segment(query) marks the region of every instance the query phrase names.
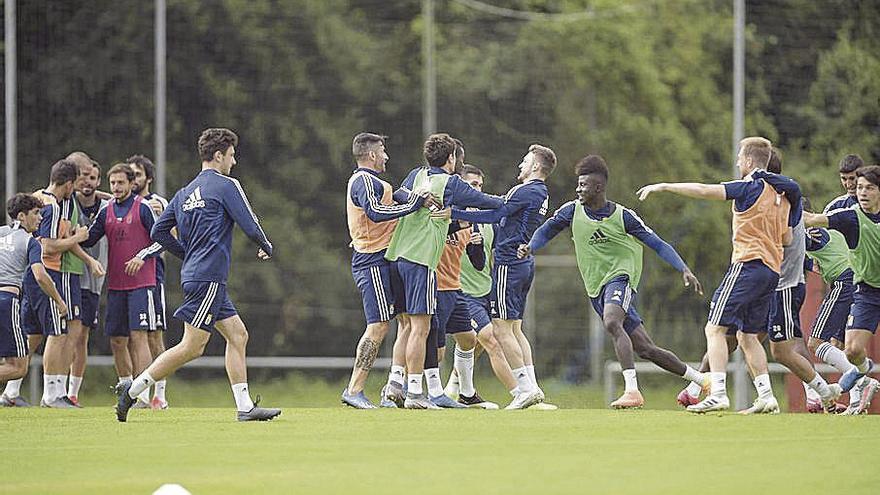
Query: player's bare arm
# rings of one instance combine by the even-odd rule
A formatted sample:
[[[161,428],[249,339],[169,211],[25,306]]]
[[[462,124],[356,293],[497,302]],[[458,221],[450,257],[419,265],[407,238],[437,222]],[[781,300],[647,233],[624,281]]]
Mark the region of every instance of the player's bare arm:
[[[645,186],[639,189],[637,193],[639,200],[643,201],[651,194],[657,192],[669,192],[679,195],[698,199],[719,200],[723,201],[727,199],[724,185],[718,184],[684,183],[659,183]]]
[[[817,214],[805,211],[804,210],[803,217],[805,226],[810,227],[828,227],[829,223],[828,216],[824,214]]]

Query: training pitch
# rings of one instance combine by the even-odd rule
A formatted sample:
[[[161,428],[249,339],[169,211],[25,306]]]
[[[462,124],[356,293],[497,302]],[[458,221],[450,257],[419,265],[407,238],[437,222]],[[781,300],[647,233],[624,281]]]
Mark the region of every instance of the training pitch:
[[[880,482],[874,473],[880,449],[880,416],[847,417],[798,414],[744,417],[729,413],[698,416],[679,411],[618,411],[581,409],[550,411],[416,411],[394,410],[359,411],[341,408],[285,409],[283,416],[271,423],[236,423],[231,408],[175,408],[159,412],[132,410],[128,423],[118,424],[110,407],[95,407],[74,411],[36,409],[0,409],[0,423],[4,425],[3,476],[0,493],[148,494],[164,483],[178,483],[194,494],[243,493],[415,493],[419,494],[486,493],[616,493],[677,494],[700,491],[714,495],[730,493],[804,494],[809,493],[880,493]]]

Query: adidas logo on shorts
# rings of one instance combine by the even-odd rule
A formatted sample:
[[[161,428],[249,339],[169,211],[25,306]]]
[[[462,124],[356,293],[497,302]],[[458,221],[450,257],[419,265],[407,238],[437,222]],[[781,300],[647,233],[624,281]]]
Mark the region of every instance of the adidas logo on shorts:
[[[193,209],[205,207],[206,204],[204,200],[202,199],[200,191],[200,187],[197,187],[187,198],[183,204],[182,209],[184,212],[193,210]]]

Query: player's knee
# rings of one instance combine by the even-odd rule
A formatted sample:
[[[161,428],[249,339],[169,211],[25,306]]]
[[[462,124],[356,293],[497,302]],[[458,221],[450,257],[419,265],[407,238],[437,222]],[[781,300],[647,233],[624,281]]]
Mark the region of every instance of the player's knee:
[[[607,318],[603,321],[606,331],[612,335],[617,336],[625,332],[622,320],[615,318]]]
[[[814,337],[810,337],[807,343],[807,347],[811,353],[815,353],[819,346],[823,341],[819,339]]]
[[[127,349],[129,339],[126,337],[110,337],[111,351],[116,352],[122,351]]]
[[[860,362],[864,354],[863,350],[854,345],[846,345],[844,351],[848,360],[852,363]]]
[[[379,341],[383,340],[387,333],[389,328],[388,322],[379,322],[375,323],[367,324],[366,331],[366,336],[373,340]]]

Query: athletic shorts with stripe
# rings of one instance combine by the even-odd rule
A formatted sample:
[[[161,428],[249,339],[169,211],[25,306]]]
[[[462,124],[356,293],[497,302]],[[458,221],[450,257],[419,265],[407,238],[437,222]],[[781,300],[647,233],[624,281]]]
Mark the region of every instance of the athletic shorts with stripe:
[[[0,358],[21,358],[26,357],[28,352],[27,339],[21,327],[21,309],[19,296],[10,292],[0,291]]]
[[[733,263],[729,268],[721,283],[713,295],[708,318],[709,324],[740,330],[747,333],[758,333],[766,331],[772,299],[780,276],[758,259],[750,261]]]
[[[224,320],[238,314],[236,309],[228,297],[225,284],[214,282],[185,282],[182,286],[184,294],[183,304],[174,312],[174,317],[194,327],[207,331],[214,330],[214,322]]]
[[[79,275],[51,270],[47,269],[47,271],[54,282],[56,287],[68,308],[67,320],[81,320],[82,306],[82,293]]]
[[[367,324],[390,321],[395,315],[395,302],[392,287],[390,263],[386,262],[378,265],[355,270],[352,270],[352,275],[362,297],[364,312]]]
[[[534,260],[530,259],[521,263],[507,265],[498,263],[493,269],[492,280],[492,287],[490,293],[491,317],[504,320],[522,320],[524,315],[527,296],[534,278]]]
[[[460,290],[450,290],[448,291],[438,291],[436,311],[432,319],[432,323],[438,331],[438,348],[444,347],[446,343],[446,334],[451,334],[471,331],[470,316],[466,302],[460,297],[462,293]]]
[[[153,300],[154,304],[155,324],[155,330],[165,330],[167,322],[166,312],[165,291],[165,283],[158,283],[154,290],[154,296]]]
[[[774,291],[773,300],[771,304],[767,327],[768,336],[772,342],[781,342],[798,338],[802,338],[800,319],[800,311],[804,301],[806,291],[804,283],[796,286]]]
[[[608,305],[616,305],[621,307],[626,314],[623,325],[625,332],[630,333],[643,323],[643,321],[635,308],[636,292],[631,286],[627,275],[622,275],[614,278],[603,286],[598,296],[590,299],[593,308],[599,316],[604,318],[604,308]]]
[[[155,331],[154,296],[154,287],[143,287],[138,289],[126,290],[108,290],[107,304],[104,331],[105,335],[112,337],[126,337],[130,335],[130,331]]]
[[[67,323],[67,319],[60,315],[57,304],[41,291],[37,295],[33,295],[28,296],[28,302],[32,311],[36,318],[38,324],[32,329],[39,329],[44,336],[60,336],[68,333]]]
[[[424,265],[411,262],[400,257],[397,261],[391,263],[392,289],[397,312],[414,315],[429,314],[433,315],[436,310],[437,300],[437,284],[435,271]]]
[[[32,301],[32,297],[27,290],[24,290],[21,298],[21,322],[23,331],[27,335],[42,335],[42,327],[34,305]],[[43,293],[42,297],[46,297]]]
[[[98,325],[99,294],[94,293],[87,289],[82,289],[81,294],[82,308],[81,315],[82,325],[90,329],[95,329]]]
[[[811,330],[811,337],[825,341],[829,341],[833,338],[841,342],[845,341],[845,330],[853,298],[854,287],[852,283],[853,275],[852,271],[848,269],[834,281],[820,304],[816,319]]]
[[[488,294],[480,297],[475,297],[462,292],[459,297],[464,301],[467,306],[470,320],[471,329],[477,332],[484,328],[491,323],[490,313],[491,309],[491,305]]]
[[[880,322],[880,289],[869,285],[863,282],[856,284],[853,296],[853,302],[850,309],[850,315],[847,322],[846,330],[858,329],[865,330],[875,333]]]

